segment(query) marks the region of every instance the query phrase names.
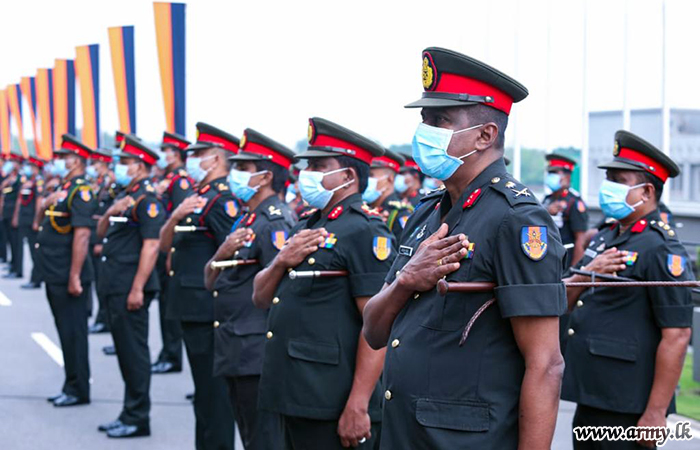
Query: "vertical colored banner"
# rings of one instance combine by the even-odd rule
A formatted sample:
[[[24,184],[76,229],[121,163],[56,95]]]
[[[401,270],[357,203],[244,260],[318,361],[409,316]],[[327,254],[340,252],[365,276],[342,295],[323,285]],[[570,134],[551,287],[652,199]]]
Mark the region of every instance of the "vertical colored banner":
[[[126,26],[124,27],[112,27],[108,29],[109,38],[114,81],[118,112],[120,132],[136,134],[135,81],[134,35],[134,26]]]
[[[24,135],[20,97],[20,84],[10,84],[7,88],[7,96],[9,104],[11,116],[13,116],[17,125],[18,139],[20,147],[23,157],[28,158],[29,153],[26,141]]]
[[[38,69],[36,77],[36,98],[39,122],[39,128],[41,132],[40,146],[37,149],[38,156],[46,160],[52,159],[54,144],[54,110],[53,87],[53,69]]]
[[[83,119],[83,125],[81,139],[84,144],[92,148],[97,148],[100,143],[99,87],[99,44],[92,44],[94,45],[81,46],[76,47],[75,71],[79,82]]]
[[[36,89],[35,77],[22,77],[20,83],[21,92],[29,107],[30,113],[30,117],[33,133],[34,143],[34,147],[37,151],[37,155],[40,147],[41,136],[38,132],[37,125],[37,112]]]
[[[10,139],[9,107],[7,97],[7,91],[4,89],[0,91],[0,146],[2,150],[2,154],[5,155],[10,153],[11,137]]]
[[[54,124],[54,146],[57,148],[60,144],[60,139],[63,134],[68,133],[74,135],[76,134],[75,123],[75,73],[73,60],[56,59],[53,74]]]
[[[170,3],[154,2],[155,24],[159,63],[166,119],[166,129],[170,132],[186,135],[185,110],[185,4],[179,3]]]

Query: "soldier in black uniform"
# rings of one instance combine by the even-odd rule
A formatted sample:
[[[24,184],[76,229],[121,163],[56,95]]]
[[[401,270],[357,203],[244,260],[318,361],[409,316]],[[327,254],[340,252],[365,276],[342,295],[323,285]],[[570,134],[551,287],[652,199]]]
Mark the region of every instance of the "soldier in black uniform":
[[[382,370],[383,352],[371,350],[361,335],[362,312],[368,299],[378,291],[395,255],[395,244],[391,233],[378,215],[363,204],[361,194],[366,189],[371,159],[383,155],[384,149],[371,140],[324,119],[312,118],[309,127],[309,149],[297,156],[308,161],[308,168],[300,172],[299,184],[304,200],[316,209],[302,218],[292,231],[292,237],[267,268],[255,277],[253,300],[258,308],[270,308],[266,345],[259,391],[259,407],[263,410],[282,414],[286,448],[291,450],[308,449],[333,449],[364,444],[368,448],[374,448],[379,439],[381,408],[378,380]]]
[[[60,149],[54,151],[54,170],[62,179],[62,185],[45,199],[43,206],[44,212],[36,246],[49,302],[56,324],[63,354],[66,379],[60,394],[50,398],[54,405],[60,407],[89,403],[90,399],[87,330],[88,316],[86,306],[89,296],[90,284],[94,278],[92,260],[87,257],[90,235],[95,225],[94,216],[97,206],[95,195],[84,177],[87,159],[92,151],[71,135],[63,134]]]
[[[672,287],[597,288],[593,290],[569,287],[567,293],[571,315],[562,398],[578,404],[572,426],[666,427],[666,415],[675,412],[674,392],[679,379],[691,334],[692,304],[690,288]],[[607,178],[600,187],[599,198],[603,213],[616,220],[605,227],[594,237],[578,267],[588,271],[646,281],[675,281],[694,280],[690,259],[672,228],[661,219],[658,207],[664,184],[670,178],[678,175],[680,170],[674,161],[640,137],[625,131],[618,131],[615,136],[614,160],[598,167],[606,170]],[[650,442],[577,440],[574,434],[574,449],[628,449],[655,446]],[[587,276],[575,275],[567,281],[591,281]]]
[[[215,292],[215,346],[214,375],[226,377],[231,402],[244,446],[248,450],[280,450],[283,446],[281,423],[278,414],[258,410],[258,388],[262,366],[268,310],[256,309],[252,302],[254,276],[270,263],[285,243],[294,224],[293,213],[278,195],[284,191],[294,153],[290,149],[251,129],[246,129],[240,143],[241,153],[230,158],[235,165],[230,174],[229,183],[232,191],[244,204],[249,211],[236,222],[235,228],[205,268],[206,287]],[[240,265],[227,268],[212,267],[211,263],[224,264],[232,259]]]
[[[4,221],[0,219],[0,262],[5,263],[7,262],[7,247],[8,243],[7,238],[7,231],[5,227]],[[0,186],[2,190],[6,186],[5,181],[12,169],[12,164],[7,164],[9,161],[9,154],[7,158],[3,155],[0,159]],[[0,204],[3,204],[3,196],[0,194]],[[2,208],[0,208],[0,213],[2,212]]]
[[[585,248],[586,232],[588,228],[588,217],[587,208],[579,193],[571,187],[571,176],[576,164],[574,160],[565,156],[557,154],[549,154],[545,157],[548,163],[545,185],[552,191],[544,198],[543,205],[553,217],[554,221],[558,228],[564,245],[574,245],[568,252],[569,256],[569,265],[575,265],[583,256]]]
[[[505,126],[512,104],[525,98],[529,92],[520,83],[477,60],[449,50],[428,47],[423,53],[423,98],[407,107],[422,107],[422,119],[413,140],[415,158],[425,175],[444,181],[445,188],[427,195],[408,221],[397,258],[386,279],[386,287],[370,301],[365,311],[365,336],[374,349],[388,346],[386,355],[382,449],[486,449],[549,448],[555,428],[563,363],[558,340],[558,316],[565,310],[565,291],[561,280],[564,249],[550,216],[529,190],[506,172],[503,156]],[[492,292],[450,293],[442,297],[434,287],[443,276],[449,281],[470,282],[492,282],[497,286]]]
[[[23,248],[23,243],[26,238],[28,244],[32,261],[32,268],[29,282],[20,286],[24,289],[37,289],[41,287],[41,276],[36,255],[36,250],[35,246],[37,239],[38,229],[38,225],[35,221],[37,199],[43,195],[44,191],[44,180],[41,173],[44,166],[44,161],[31,155],[22,170],[26,180],[21,187],[18,205],[17,223],[20,234],[19,236],[20,248]],[[18,254],[22,258],[23,251]]]
[[[21,250],[19,240],[19,235],[17,223],[13,223],[14,215],[16,211],[17,201],[20,189],[23,183],[20,169],[22,158],[18,151],[12,150],[9,156],[9,160],[11,167],[6,178],[3,183],[2,187],[3,201],[3,220],[7,233],[10,250],[10,260],[8,272],[3,278],[13,279],[22,278],[22,268],[19,254]]]
[[[168,273],[171,264],[168,252],[160,252],[156,268],[161,288],[158,298],[160,327],[163,346],[156,361],[152,366],[151,371],[155,374],[174,373],[182,371],[182,330],[179,319],[168,319],[167,310],[169,304],[167,294]],[[167,163],[164,179],[156,187],[166,211],[166,217],[191,193],[191,188],[194,182],[188,175],[184,167],[184,162],[186,158],[186,149],[191,143],[184,137],[174,133],[164,132],[161,146]]]
[[[368,181],[368,187],[363,194],[363,198],[369,206],[382,215],[388,228],[395,236],[398,243],[406,221],[413,211],[412,205],[402,202],[394,187],[395,179],[399,174],[400,169],[406,160],[403,156],[390,150],[386,149],[384,155],[373,159],[370,168],[370,177]]]
[[[427,193],[423,188],[424,175],[420,171],[420,169],[411,155],[403,155],[405,160],[395,181],[395,187],[396,191],[404,202],[408,203],[415,208],[419,204],[422,197]]]
[[[119,162],[115,167],[116,182],[124,188],[113,204],[99,219],[97,231],[99,237],[104,238],[100,267],[100,289],[106,296],[110,326],[122,376],[125,386],[123,408],[117,420],[100,426],[98,430],[106,432],[108,437],[121,438],[150,435],[150,381],[151,375],[148,336],[149,304],[159,289],[157,274],[153,271],[158,256],[159,232],[165,220],[165,213],[148,178],[152,167],[159,157],[132,135],[126,135],[122,143]]]
[[[168,299],[172,301],[167,310],[168,318],[181,320],[184,341],[195,387],[194,406],[196,421],[196,449],[234,449],[234,419],[230,404],[227,400],[227,388],[223,378],[213,376],[214,350],[214,296],[205,289],[203,271],[205,266],[228,235],[239,213],[240,207],[237,200],[231,193],[226,180],[229,170],[227,157],[238,152],[239,139],[212,126],[199,122],[197,126],[197,142],[186,149],[193,154],[187,158],[187,173],[198,183],[198,187],[175,209],[161,231],[161,250],[171,252],[171,267],[168,284]]]

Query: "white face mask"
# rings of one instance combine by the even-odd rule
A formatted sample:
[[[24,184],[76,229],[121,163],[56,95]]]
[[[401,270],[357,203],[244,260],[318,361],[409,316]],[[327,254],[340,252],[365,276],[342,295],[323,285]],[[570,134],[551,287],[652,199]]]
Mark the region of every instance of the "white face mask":
[[[349,168],[342,168],[325,173],[317,171],[302,170],[299,175],[299,187],[303,200],[314,208],[322,209],[325,208],[332,197],[334,192],[352,183],[355,180],[351,180],[328,191],[322,184],[323,178],[328,175],[340,172]]]

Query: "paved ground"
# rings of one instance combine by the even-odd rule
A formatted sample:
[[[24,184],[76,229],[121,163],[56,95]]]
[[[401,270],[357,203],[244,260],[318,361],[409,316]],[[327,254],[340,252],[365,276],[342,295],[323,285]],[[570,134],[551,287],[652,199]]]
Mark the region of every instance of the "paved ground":
[[[89,339],[92,376],[92,401],[91,405],[62,409],[53,408],[45,399],[59,391],[63,378],[62,368],[36,340],[42,341],[41,333],[57,347],[59,341],[43,289],[27,291],[18,288],[25,281],[0,279],[0,450],[25,450],[140,449],[166,449],[173,450],[194,448],[194,418],[191,404],[183,398],[193,387],[188,366],[182,373],[153,376],[151,389],[152,403],[152,437],[122,441],[110,440],[96,430],[97,424],[115,419],[120,411],[123,387],[115,357],[104,356],[100,348],[111,343],[109,334],[91,335]],[[554,446],[558,450],[571,449],[570,427],[574,406],[564,402],[560,409]],[[157,302],[151,304],[151,322],[150,335],[151,353],[154,359],[160,349]],[[700,444],[694,441],[683,443],[672,442],[663,447],[672,450],[697,449]],[[695,434],[700,440],[700,426],[695,424]],[[243,449],[239,441],[236,448]]]

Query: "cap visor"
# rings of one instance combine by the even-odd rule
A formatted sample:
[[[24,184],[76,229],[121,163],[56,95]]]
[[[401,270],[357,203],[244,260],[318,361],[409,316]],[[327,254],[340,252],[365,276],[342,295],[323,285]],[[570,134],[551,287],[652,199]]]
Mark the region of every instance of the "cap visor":
[[[228,157],[227,159],[230,161],[260,161],[267,160],[264,158],[260,155],[251,153],[241,152],[240,153]]]
[[[443,108],[450,107],[469,106],[474,105],[479,103],[477,102],[463,102],[454,100],[434,98],[423,98],[408,104],[403,107],[408,108]]]
[[[186,152],[190,152],[194,151],[207,149],[212,148],[220,148],[215,145],[202,143],[196,143],[189,146],[185,149]]]
[[[295,160],[304,159],[314,158],[333,157],[338,157],[344,155],[336,152],[314,149],[312,150],[307,150],[301,153],[297,154],[294,158]]]
[[[53,153],[55,155],[65,155],[74,154],[74,152],[66,150],[60,149],[56,149],[58,150],[54,150]]]
[[[597,166],[600,169],[614,169],[619,170],[640,171],[645,171],[640,167],[634,165],[614,160]]]
[[[122,152],[118,152],[113,156],[116,157],[117,157],[121,159],[128,158],[137,159],[135,160],[139,160],[142,159],[133,154]]]

